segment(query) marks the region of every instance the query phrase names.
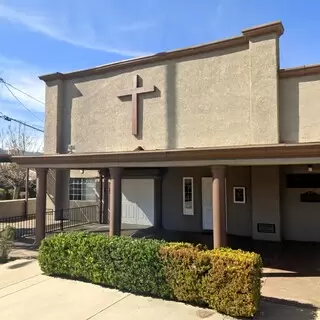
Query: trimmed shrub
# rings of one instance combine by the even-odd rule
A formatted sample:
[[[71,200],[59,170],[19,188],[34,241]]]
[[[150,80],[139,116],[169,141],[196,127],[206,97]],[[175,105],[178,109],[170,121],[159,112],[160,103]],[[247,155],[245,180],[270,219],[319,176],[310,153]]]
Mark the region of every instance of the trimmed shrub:
[[[12,227],[8,226],[0,232],[0,263],[4,263],[7,262],[9,254],[12,249],[15,233],[15,229]]]
[[[154,240],[133,239],[128,237],[113,237],[109,238],[103,235],[71,232],[71,233],[54,235],[43,240],[39,252],[39,261],[42,271],[48,274],[64,276],[88,280],[94,283],[101,284],[123,290],[139,293],[147,293],[151,295],[162,297],[171,297],[170,289],[164,278],[163,266],[158,256],[159,249],[164,243],[160,241]]]
[[[109,238],[103,235],[80,232],[69,233],[54,235],[43,240],[39,252],[39,261],[42,271],[50,275],[61,276],[84,280],[130,292],[141,293],[168,299],[173,299],[202,306],[213,308],[220,312],[233,316],[244,317],[249,317],[254,315],[258,309],[260,300],[262,260],[258,254],[228,249],[203,250],[202,246],[195,246],[185,243],[167,243],[163,241],[144,239],[134,239],[127,237],[113,237]]]
[[[169,284],[173,292],[173,296],[179,300],[200,305],[206,305],[222,313],[234,316],[253,316],[259,308],[260,299],[262,260],[258,254],[225,248],[203,251],[196,247],[185,247],[165,246],[160,249],[160,254],[165,266],[165,277]]]

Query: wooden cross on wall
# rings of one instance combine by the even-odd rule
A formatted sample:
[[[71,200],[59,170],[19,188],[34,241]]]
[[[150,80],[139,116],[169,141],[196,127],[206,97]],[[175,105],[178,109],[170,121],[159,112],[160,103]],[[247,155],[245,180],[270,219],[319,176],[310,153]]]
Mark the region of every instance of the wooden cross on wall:
[[[132,89],[123,90],[119,96],[118,94],[118,98],[131,96],[132,102],[132,134],[136,136],[138,135],[138,99],[140,94],[150,93],[155,91],[155,86],[151,85],[152,86],[145,86],[139,87],[139,77],[138,75],[134,75],[133,80],[133,85]]]

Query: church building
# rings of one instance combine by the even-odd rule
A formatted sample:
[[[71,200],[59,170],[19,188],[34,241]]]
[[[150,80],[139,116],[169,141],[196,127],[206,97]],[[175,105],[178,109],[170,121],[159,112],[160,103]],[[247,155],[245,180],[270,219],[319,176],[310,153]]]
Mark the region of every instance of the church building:
[[[38,177],[37,219],[43,219],[45,208],[52,205],[57,211],[74,205],[97,204],[102,196],[96,181],[103,178],[107,191],[110,181],[109,196],[104,197],[104,211],[110,224],[110,234],[120,234],[121,223],[159,228],[175,231],[204,232],[213,230],[214,247],[226,246],[226,234],[251,237],[255,239],[275,241],[290,240],[320,242],[320,65],[302,66],[283,70],[279,64],[279,40],[285,29],[280,21],[243,30],[239,36],[197,46],[175,50],[66,73],[57,72],[39,77],[46,83],[45,135],[44,156],[13,157],[13,161],[24,167],[36,168]],[[37,224],[37,240],[44,236],[44,228]]]

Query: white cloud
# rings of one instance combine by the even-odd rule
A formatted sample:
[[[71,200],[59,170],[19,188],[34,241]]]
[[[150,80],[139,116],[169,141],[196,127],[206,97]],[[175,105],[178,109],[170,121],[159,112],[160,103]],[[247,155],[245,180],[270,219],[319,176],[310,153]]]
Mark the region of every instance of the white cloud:
[[[79,19],[79,22],[73,17],[71,24],[67,16],[57,17],[50,16],[44,12],[38,13],[34,13],[30,11],[30,8],[26,9],[17,9],[0,3],[0,19],[5,20],[11,23],[18,24],[23,26],[34,32],[37,32],[60,41],[84,48],[102,51],[117,54],[128,57],[144,56],[152,53],[132,49],[120,48],[122,47],[109,45],[111,37],[107,38],[106,33],[103,36],[103,30],[100,28],[95,28],[93,23],[85,19]],[[132,31],[143,30],[152,26],[151,22],[140,22],[123,26],[118,27],[118,31]],[[118,42],[115,25],[113,29],[108,31],[114,36],[114,42]]]
[[[38,77],[42,72],[36,68],[19,60],[10,59],[0,55],[0,78],[1,78],[8,83],[35,98],[43,102],[45,101],[45,91],[44,84]],[[35,101],[24,94],[10,87],[9,88],[27,108],[34,112],[43,112],[45,106]],[[0,100],[10,102],[10,108],[13,108],[17,110],[24,110],[22,106],[17,101],[4,84],[0,83]],[[5,110],[9,106],[2,105],[1,110]]]

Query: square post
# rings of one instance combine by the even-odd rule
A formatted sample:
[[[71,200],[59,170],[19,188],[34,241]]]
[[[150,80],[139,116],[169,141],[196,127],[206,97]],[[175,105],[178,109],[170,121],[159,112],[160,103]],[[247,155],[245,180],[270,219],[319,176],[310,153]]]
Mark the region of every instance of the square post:
[[[47,177],[47,173],[48,169],[42,168],[38,168],[37,170],[36,168],[37,178],[37,185],[36,208],[36,224],[35,228],[36,246],[40,246],[41,242],[45,237],[46,215],[46,199]]]
[[[110,181],[110,223],[109,236],[115,236],[113,235],[121,236],[121,225],[122,203],[122,195],[121,176],[122,168],[109,168],[111,180]]]

